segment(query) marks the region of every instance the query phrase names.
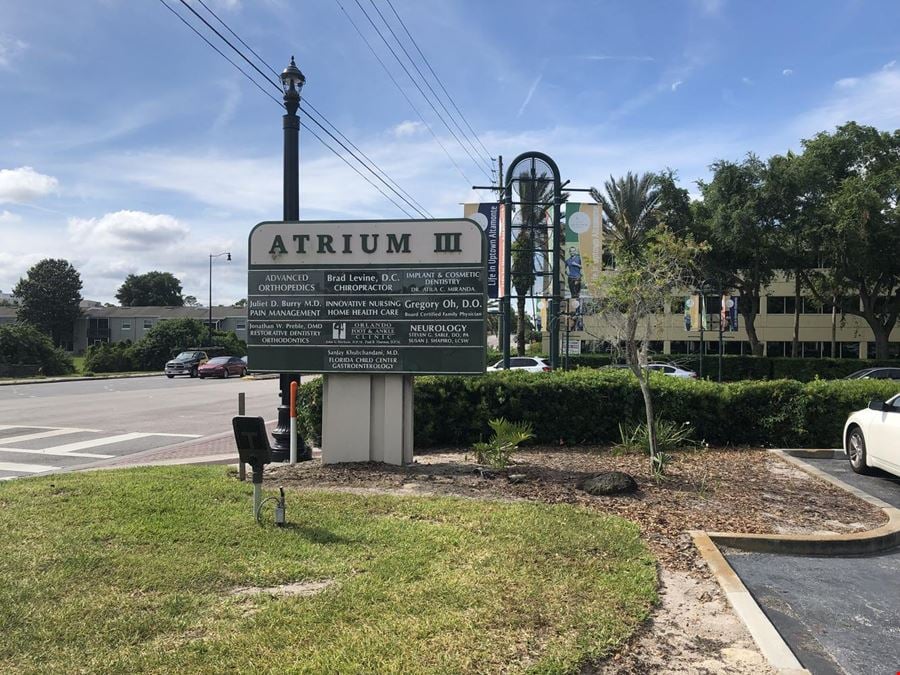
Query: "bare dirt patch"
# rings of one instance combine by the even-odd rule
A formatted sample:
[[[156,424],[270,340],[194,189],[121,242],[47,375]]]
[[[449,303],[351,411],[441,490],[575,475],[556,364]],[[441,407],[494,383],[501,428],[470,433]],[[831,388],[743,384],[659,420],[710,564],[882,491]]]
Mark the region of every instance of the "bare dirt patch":
[[[516,453],[513,465],[486,478],[479,474],[470,454],[458,449],[420,454],[411,466],[396,467],[379,464],[353,464],[323,465],[318,461],[278,467],[267,472],[267,482],[297,488],[336,488],[354,491],[370,489],[407,494],[432,494],[494,499],[522,499],[553,503],[572,503],[622,516],[638,523],[646,540],[664,567],[674,570],[705,569],[687,532],[693,530],[765,533],[851,532],[871,529],[885,522],[883,512],[830,484],[802,472],[763,450],[706,450],[676,454],[665,479],[658,481],[651,474],[646,457],[634,455],[614,456],[606,448],[586,447],[578,448],[528,448]],[[634,476],[640,489],[633,495],[594,497],[576,488],[583,479],[599,472],[622,470]]]
[[[323,591],[333,584],[333,580],[323,580],[321,581],[315,581],[291,583],[270,587],[239,587],[231,590],[229,594],[233,596],[246,597],[261,595],[282,596],[311,596]]]

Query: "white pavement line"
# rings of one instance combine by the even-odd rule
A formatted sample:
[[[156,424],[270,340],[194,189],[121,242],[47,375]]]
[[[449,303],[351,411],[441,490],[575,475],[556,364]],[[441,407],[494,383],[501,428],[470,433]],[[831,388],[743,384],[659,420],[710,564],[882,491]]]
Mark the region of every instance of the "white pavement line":
[[[168,437],[191,438],[201,438],[203,435],[187,434],[165,433],[159,433],[154,432],[146,434],[148,435]]]
[[[61,467],[32,464],[5,462],[0,462],[0,471],[9,471],[23,473],[40,473],[57,470]]]
[[[117,443],[144,438],[154,435],[150,433],[134,432],[115,436],[106,437],[71,443],[58,446],[54,446],[46,449],[59,453],[69,453],[83,450],[89,448]]]
[[[0,438],[0,445],[12,444],[20,442],[53,437],[88,431],[89,430],[77,429],[61,428],[48,431],[33,433],[10,437]]]
[[[12,429],[23,428],[50,430],[59,430],[64,428],[56,427],[52,427],[28,424],[18,424],[16,425],[0,425],[0,431]],[[70,431],[98,433],[99,431],[95,429],[67,428]]]
[[[5,477],[0,477],[0,481],[3,481],[12,480],[18,477],[14,476],[7,476]]]
[[[4,453],[10,453],[27,454],[48,456],[71,457],[102,459],[106,459],[114,457],[114,455],[88,453],[64,451],[60,451],[54,448],[44,449],[27,449],[0,447],[0,456]]]

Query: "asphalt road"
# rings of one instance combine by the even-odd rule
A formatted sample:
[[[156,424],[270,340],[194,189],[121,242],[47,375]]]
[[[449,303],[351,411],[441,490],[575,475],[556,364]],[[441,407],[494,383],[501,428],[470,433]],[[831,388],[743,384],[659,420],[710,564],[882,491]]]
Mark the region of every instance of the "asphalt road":
[[[803,665],[814,674],[863,674],[900,672],[900,550],[872,556],[843,558],[747,553],[725,549],[723,554]],[[876,476],[861,476],[852,472],[846,459],[802,459],[802,460],[892,505],[900,506],[900,481],[884,472]]]
[[[234,378],[224,380],[154,377],[0,386],[0,480],[91,464],[101,459],[120,456],[230,431],[232,416],[237,414],[238,394],[244,392],[246,400],[246,414],[261,416],[268,421],[276,418],[278,402],[278,381],[274,379],[253,381]]]

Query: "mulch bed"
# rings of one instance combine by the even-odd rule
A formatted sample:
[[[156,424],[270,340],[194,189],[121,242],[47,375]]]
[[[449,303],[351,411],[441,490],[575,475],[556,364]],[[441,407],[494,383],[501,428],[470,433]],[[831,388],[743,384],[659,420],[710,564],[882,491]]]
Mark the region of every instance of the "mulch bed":
[[[763,533],[846,532],[871,529],[885,522],[883,512],[830,484],[814,478],[762,450],[701,450],[677,453],[663,480],[653,479],[646,456],[612,454],[607,447],[561,448],[531,447],[516,452],[512,467],[483,478],[470,454],[458,449],[419,454],[411,466],[397,467],[374,463],[323,465],[317,460],[292,466],[278,466],[266,472],[267,483],[297,488],[373,489],[408,494],[424,493],[475,498],[524,499],[552,503],[572,503],[622,516],[636,522],[663,567],[688,570],[703,566],[687,531],[696,530]],[[605,471],[624,471],[634,476],[640,489],[629,496],[593,497],[576,487],[588,476]],[[509,480],[509,475],[524,475],[520,483]]]

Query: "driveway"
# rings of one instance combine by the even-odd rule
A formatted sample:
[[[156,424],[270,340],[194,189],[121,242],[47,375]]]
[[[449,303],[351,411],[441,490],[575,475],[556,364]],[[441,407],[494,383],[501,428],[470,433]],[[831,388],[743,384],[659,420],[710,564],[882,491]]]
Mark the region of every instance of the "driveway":
[[[803,665],[813,673],[863,675],[900,672],[900,550],[864,557],[843,558],[798,556],[742,552],[723,548],[723,554]],[[900,506],[900,480],[885,474],[874,476],[860,476],[852,472],[846,459],[839,457],[801,460],[894,506]]]

